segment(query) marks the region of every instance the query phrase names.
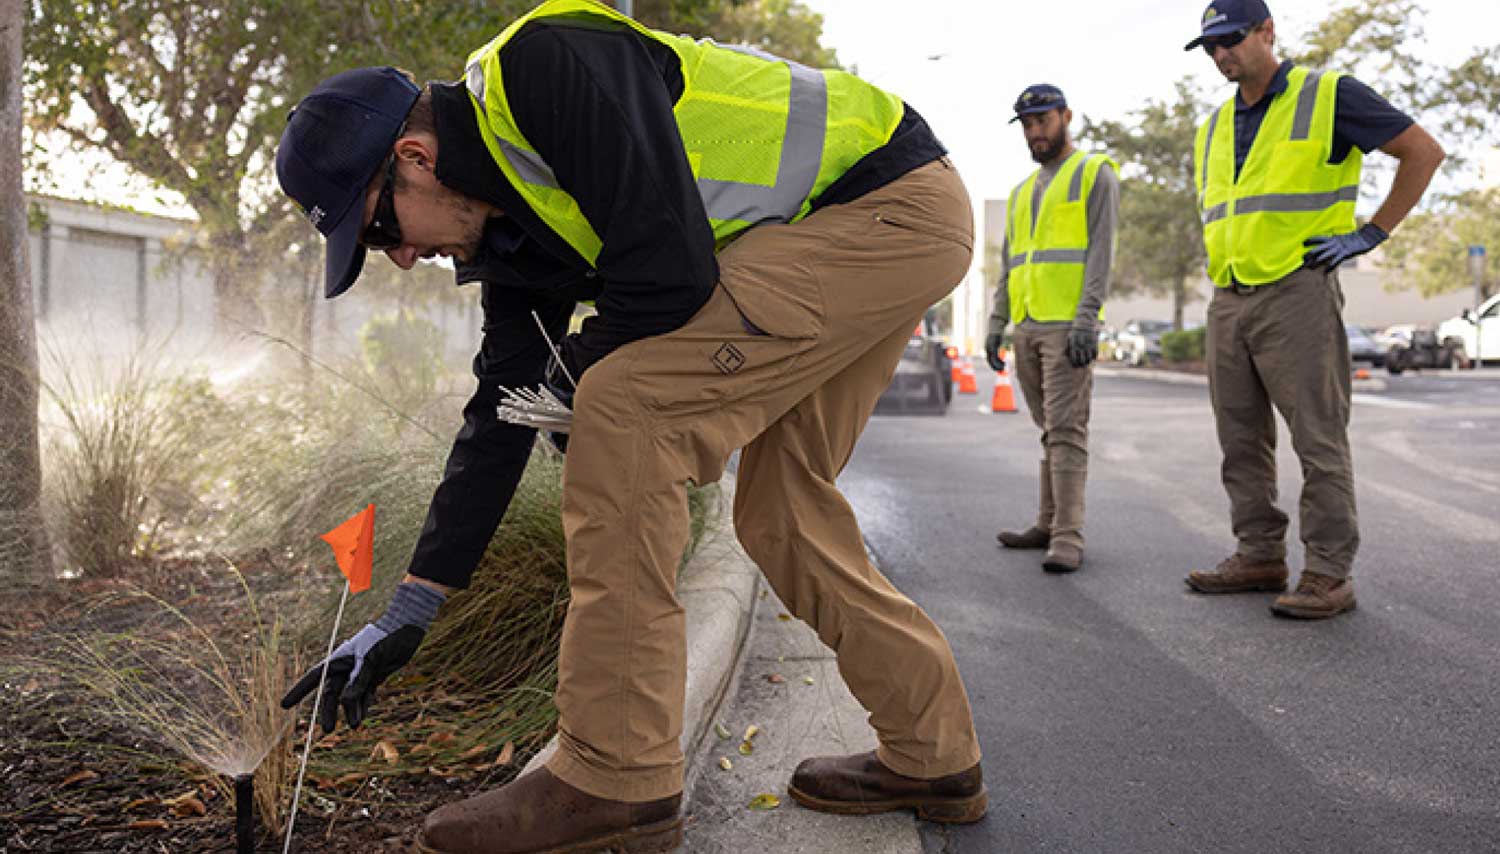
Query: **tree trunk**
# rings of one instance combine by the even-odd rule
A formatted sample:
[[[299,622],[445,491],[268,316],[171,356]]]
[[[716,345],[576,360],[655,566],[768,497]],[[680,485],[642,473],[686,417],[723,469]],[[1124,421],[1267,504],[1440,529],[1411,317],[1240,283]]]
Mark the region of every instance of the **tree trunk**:
[[[1186,298],[1186,276],[1180,276],[1175,279],[1173,290],[1173,331],[1182,331],[1184,327],[1183,317]]]
[[[41,476],[38,407],[39,402],[35,319],[28,253],[28,211],[23,189],[21,149],[22,34],[24,17],[23,0],[0,0],[0,583],[40,583],[50,575],[51,559],[41,511]]]

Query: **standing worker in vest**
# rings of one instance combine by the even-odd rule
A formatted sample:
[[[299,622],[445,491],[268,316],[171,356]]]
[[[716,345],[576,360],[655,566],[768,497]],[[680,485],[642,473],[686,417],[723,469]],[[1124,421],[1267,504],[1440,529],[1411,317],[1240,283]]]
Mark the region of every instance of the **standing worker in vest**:
[[[1208,309],[1206,360],[1237,550],[1210,571],[1190,571],[1185,583],[1202,594],[1285,590],[1289,573],[1284,557],[1288,515],[1277,507],[1275,411],[1287,421],[1305,479],[1300,504],[1300,534],[1305,547],[1305,569],[1295,590],[1277,597],[1270,609],[1280,616],[1314,619],[1330,617],[1356,607],[1351,574],[1359,539],[1347,428],[1351,401],[1351,361],[1341,314],[1344,300],[1335,268],[1381,244],[1417,203],[1445,155],[1437,142],[1411,119],[1351,76],[1313,71],[1276,59],[1274,22],[1262,0],[1216,0],[1203,15],[1200,34],[1186,49],[1202,47],[1227,79],[1238,84],[1238,92],[1202,124],[1193,149],[1209,276],[1217,288]],[[1377,148],[1399,160],[1391,191],[1369,222],[1361,226],[1355,220],[1363,153]]]
[[[899,99],[851,76],[649,30],[591,0],[551,0],[518,20],[469,57],[463,81],[418,87],[393,68],[358,69],[325,80],[292,113],[277,155],[279,181],[328,239],[326,291],[331,298],[354,284],[367,250],[383,251],[402,269],[437,254],[456,259],[460,281],[483,281],[484,339],[474,367],[479,380],[408,570],[386,614],[333,653],[322,722],[332,729],[340,703],[351,726],[366,714],[377,684],[409,660],[446,595],[466,585],[522,474],[536,431],[496,421],[499,387],[549,386],[573,407],[562,506],[571,594],[558,663],[559,750],[542,770],[429,815],[420,850],[448,854],[555,851],[667,851],[679,845],[686,623],[673,588],[688,532],[687,485],[715,483],[732,452],[743,447],[734,507],[737,534],[786,606],[837,652],[841,674],[870,712],[881,746],[865,755],[807,760],[794,772],[790,793],[805,806],[859,814],[907,807],[939,821],[975,822],[987,805],[968,700],[949,646],[936,625],[869,563],[853,512],[834,484],[921,315],[965,275],[972,255],[972,216],[965,188],[923,119]],[[599,313],[567,335],[568,320],[580,300],[594,300]],[[553,364],[532,312],[561,345],[561,366]],[[282,702],[294,705],[317,685],[315,669]]]
[[[1068,130],[1073,115],[1060,88],[1042,83],[1025,89],[1013,106],[1033,160],[1042,165],[1011,194],[999,278],[985,346],[986,361],[996,372],[1006,368],[1000,352],[1007,323],[1016,323],[1013,339],[1017,376],[1034,423],[1041,429],[1040,508],[1036,522],[1024,532],[1002,531],[997,538],[1006,548],[1047,549],[1042,565],[1049,572],[1073,572],[1082,565],[1088,427],[1092,388],[1092,366],[1098,353],[1096,324],[1108,293],[1119,197],[1116,164],[1108,156],[1077,151]]]

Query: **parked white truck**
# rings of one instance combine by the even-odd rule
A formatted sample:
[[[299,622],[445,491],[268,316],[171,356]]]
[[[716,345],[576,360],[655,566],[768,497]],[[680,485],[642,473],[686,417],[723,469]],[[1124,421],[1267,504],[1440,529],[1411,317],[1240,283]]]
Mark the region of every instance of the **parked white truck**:
[[[1476,310],[1464,310],[1461,315],[1442,322],[1437,329],[1437,339],[1445,345],[1452,346],[1459,357],[1460,364],[1468,363],[1477,366],[1484,361],[1500,362],[1500,293],[1484,301]]]

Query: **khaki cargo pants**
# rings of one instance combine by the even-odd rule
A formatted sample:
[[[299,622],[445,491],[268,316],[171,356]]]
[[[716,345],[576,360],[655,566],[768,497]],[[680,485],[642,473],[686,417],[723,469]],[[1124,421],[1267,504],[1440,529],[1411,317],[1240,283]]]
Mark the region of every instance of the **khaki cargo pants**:
[[[733,451],[742,448],[734,510],[737,535],[786,606],[836,652],[841,675],[870,714],[882,761],[900,774],[928,779],[968,769],[980,759],[968,701],[950,648],[937,626],[870,564],[854,514],[834,484],[923,311],[953,288],[970,267],[972,216],[963,183],[946,159],[935,161],[851,203],[830,206],[795,224],[769,224],[752,229],[720,254],[721,282],[706,305],[679,330],[624,346],[592,367],[580,382],[564,476],[563,518],[567,540],[571,601],[563,632],[559,668],[560,748],[548,765],[556,777],[599,798],[638,802],[676,795],[683,787],[682,727],[686,662],[684,613],[674,594],[677,571],[688,535],[687,485],[715,483]]]
[[[1053,541],[1084,548],[1082,529],[1085,512],[1085,484],[1088,462],[1087,442],[1091,406],[1093,363],[1078,369],[1068,360],[1067,347],[1071,324],[1042,326],[1018,324],[1013,334],[1016,375],[1034,424],[1041,430],[1042,457],[1040,469],[1041,495],[1037,527],[1049,532]]]
[[[1351,403],[1351,362],[1341,314],[1344,301],[1336,273],[1304,268],[1244,295],[1231,288],[1216,289],[1208,310],[1206,358],[1218,436],[1223,454],[1222,479],[1231,503],[1232,524],[1240,555],[1254,561],[1283,560],[1288,516],[1277,507],[1275,411],[1287,421],[1304,480],[1300,501],[1300,528],[1308,571],[1339,578],[1349,576],[1359,541],[1351,456],[1347,433]]]

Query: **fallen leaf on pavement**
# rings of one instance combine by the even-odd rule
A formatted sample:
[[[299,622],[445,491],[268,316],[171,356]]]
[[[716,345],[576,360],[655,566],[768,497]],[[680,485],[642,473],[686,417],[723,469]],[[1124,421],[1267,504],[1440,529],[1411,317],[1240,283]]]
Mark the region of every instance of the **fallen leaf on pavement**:
[[[805,676],[803,679],[804,684],[809,685],[815,684],[815,679],[811,676]]]
[[[717,737],[721,740],[728,740],[731,736],[731,731],[721,722],[716,722],[714,725],[714,730]]]
[[[747,740],[742,742],[739,746],[738,750],[741,755],[750,756],[753,752],[753,746],[751,742]]]
[[[777,619],[781,621],[789,621],[792,619],[790,615],[786,613],[782,613],[778,615]]]
[[[777,808],[781,803],[779,798],[772,794],[766,793],[757,795],[749,802],[748,807],[753,810],[771,810]]]
[[[727,757],[721,757],[718,764],[723,770],[728,771],[733,770],[733,762]]]
[[[778,673],[773,673],[766,676],[766,681],[772,684],[781,684],[786,681],[785,677]]]
[[[754,739],[760,732],[758,726],[752,724],[747,727],[744,737],[744,740],[748,742]]]
[[[83,769],[70,775],[61,782],[60,787],[65,787],[99,779],[100,774],[90,769]]]

